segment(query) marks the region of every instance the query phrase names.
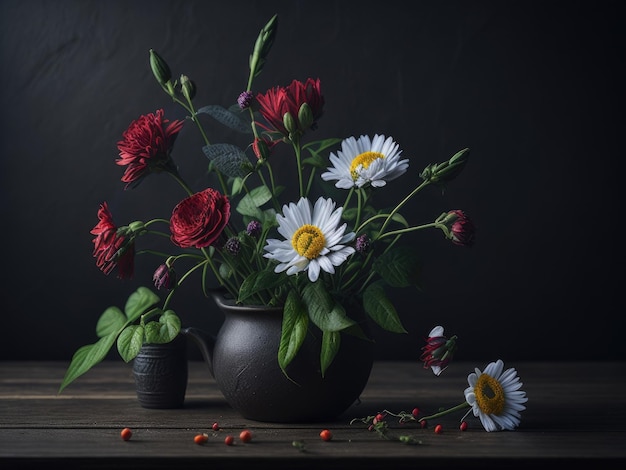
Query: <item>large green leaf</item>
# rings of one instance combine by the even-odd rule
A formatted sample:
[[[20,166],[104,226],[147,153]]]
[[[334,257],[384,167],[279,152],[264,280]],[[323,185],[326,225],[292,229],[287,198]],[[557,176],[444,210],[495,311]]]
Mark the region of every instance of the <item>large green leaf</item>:
[[[259,208],[272,198],[272,194],[267,186],[260,186],[255,188],[248,193],[241,199],[236,208],[236,211],[241,214],[256,218],[261,221],[262,217],[262,213]]]
[[[335,331],[323,331],[321,348],[320,357],[322,378],[324,376],[326,371],[333,361],[340,347],[341,332]]]
[[[419,269],[417,256],[414,250],[404,247],[394,247],[386,253],[377,258],[373,265],[373,269],[390,285],[394,287],[418,286]]]
[[[83,346],[75,352],[58,391],[59,394],[73,381],[88,371],[94,366],[102,361],[106,356],[115,342],[118,333],[113,333],[99,339],[96,343]]]
[[[130,325],[121,332],[117,339],[117,348],[120,355],[124,361],[128,363],[137,356],[143,344],[144,336],[144,328],[140,325]]]
[[[117,334],[124,326],[126,322],[126,317],[118,307],[112,306],[105,310],[100,317],[96,325],[96,333],[99,338],[113,334]]]
[[[339,331],[352,325],[356,322],[349,318],[346,314],[345,310],[341,304],[335,302],[324,286],[323,282],[319,280],[317,282],[308,284],[303,288],[302,296],[310,317],[314,324],[323,331]]]
[[[125,305],[125,311],[128,322],[132,322],[139,318],[148,308],[158,303],[160,299],[156,294],[146,287],[140,286],[135,292],[130,295]]]
[[[380,283],[373,283],[366,288],[363,295],[363,304],[366,312],[379,326],[388,331],[396,333],[407,333],[400,320],[395,308],[386,295]]]
[[[306,337],[309,321],[308,314],[305,306],[301,301],[296,291],[292,289],[288,295],[283,310],[283,315],[281,337],[278,354],[278,362],[285,375],[287,375],[286,368],[294,358],[301,347]]]

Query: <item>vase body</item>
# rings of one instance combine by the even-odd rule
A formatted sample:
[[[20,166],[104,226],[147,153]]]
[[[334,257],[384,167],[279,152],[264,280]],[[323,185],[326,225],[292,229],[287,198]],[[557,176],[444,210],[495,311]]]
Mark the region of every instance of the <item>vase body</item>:
[[[212,373],[227,402],[244,417],[252,420],[270,422],[314,422],[334,420],[357,401],[369,378],[373,362],[373,341],[342,333],[339,351],[322,378],[320,363],[321,334],[308,333],[305,341],[293,360],[287,367],[288,379],[278,365],[278,353],[282,324],[282,308],[275,308],[238,306],[219,296],[214,296],[215,301],[226,317],[216,337],[212,353]]]
[[[183,407],[188,379],[187,346],[187,338],[183,335],[178,335],[172,342],[161,344],[144,344],[133,362],[132,370],[136,386],[137,397],[140,404],[143,408],[162,409],[178,408]]]

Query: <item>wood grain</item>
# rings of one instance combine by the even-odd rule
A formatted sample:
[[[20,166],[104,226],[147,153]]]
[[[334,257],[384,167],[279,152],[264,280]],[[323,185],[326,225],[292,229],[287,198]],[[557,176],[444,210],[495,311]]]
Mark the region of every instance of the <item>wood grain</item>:
[[[424,430],[415,423],[399,424],[395,418],[389,418],[391,440],[384,439],[352,419],[369,416],[386,409],[393,412],[410,411],[415,407],[427,412],[461,403],[469,372],[486,364],[455,362],[439,378],[413,362],[377,362],[361,399],[334,422],[285,425],[251,421],[241,417],[228,406],[203,362],[191,362],[188,388],[184,407],[176,410],[152,410],[141,408],[136,399],[130,365],[119,362],[101,363],[66,389],[62,395],[56,394],[67,364],[56,362],[1,362],[0,367],[0,468],[38,468],[45,465],[61,465],[65,468],[233,468],[261,464],[277,468],[429,468],[500,468],[559,462],[621,468],[626,461],[626,363],[569,363],[525,362],[513,365],[517,370],[529,399],[520,427],[514,432],[487,433],[473,416],[468,416],[469,430],[460,432],[458,425],[463,413],[449,415],[436,420],[445,428],[442,434],[433,433],[434,423]],[[237,438],[243,428],[253,431],[253,441],[244,445]],[[394,439],[401,434],[408,435],[420,443],[408,446]],[[133,429],[133,438],[127,442],[119,437],[123,426]],[[210,437],[205,445],[194,444],[193,436],[206,432]],[[320,440],[319,433],[325,427],[333,432],[330,443]],[[230,433],[236,437],[234,446],[226,446],[223,438]],[[304,450],[292,446],[293,441],[304,442]],[[217,433],[210,428],[215,421],[221,425]]]

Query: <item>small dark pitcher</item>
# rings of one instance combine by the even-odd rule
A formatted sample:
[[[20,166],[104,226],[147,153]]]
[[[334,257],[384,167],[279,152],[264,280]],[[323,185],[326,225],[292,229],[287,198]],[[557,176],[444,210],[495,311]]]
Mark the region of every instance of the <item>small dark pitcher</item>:
[[[138,354],[133,361],[132,371],[135,380],[137,396],[140,405],[145,408],[164,409],[178,408],[183,407],[187,385],[188,377],[187,337],[180,333],[172,342],[161,344],[144,344]]]

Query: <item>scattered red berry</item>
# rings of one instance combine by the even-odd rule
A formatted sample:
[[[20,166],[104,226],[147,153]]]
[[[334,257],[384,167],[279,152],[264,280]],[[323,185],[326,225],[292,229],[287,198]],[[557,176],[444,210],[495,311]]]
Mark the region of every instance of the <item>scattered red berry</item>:
[[[466,421],[462,421],[460,425],[460,430],[462,431],[466,431],[468,427],[468,423]]]
[[[224,440],[224,443],[228,446],[230,446],[234,444],[234,437],[231,435],[227,435]]]
[[[424,429],[428,427],[428,422],[425,420],[421,420],[420,423],[422,429]]]
[[[122,429],[121,434],[120,432],[121,438],[125,441],[126,441],[130,440],[132,436],[132,432],[130,428],[126,427],[127,428]]]
[[[252,435],[250,431],[248,430],[244,430],[240,433],[239,437],[242,442],[246,443],[251,441],[252,439]]]
[[[419,407],[418,409],[417,407],[413,409],[412,412],[413,417],[417,417],[419,413]]]
[[[214,424],[213,422],[212,428],[214,431],[218,431],[219,429],[219,425],[216,421]]]
[[[437,434],[441,434],[443,432],[443,428],[441,424],[437,424],[434,429],[434,432]]]
[[[333,438],[331,430],[325,429],[320,432],[320,436],[322,440],[327,441],[329,441]]]
[[[383,421],[385,417],[383,414],[379,413],[378,413],[375,418],[376,421],[379,422]]]
[[[197,444],[203,444],[207,442],[208,440],[208,435],[206,434],[197,434],[194,438],[194,442]]]

